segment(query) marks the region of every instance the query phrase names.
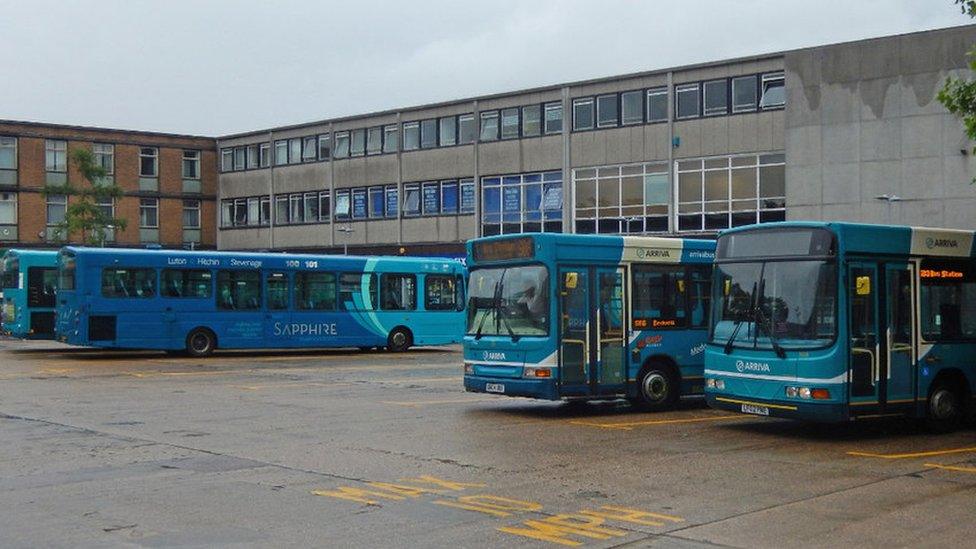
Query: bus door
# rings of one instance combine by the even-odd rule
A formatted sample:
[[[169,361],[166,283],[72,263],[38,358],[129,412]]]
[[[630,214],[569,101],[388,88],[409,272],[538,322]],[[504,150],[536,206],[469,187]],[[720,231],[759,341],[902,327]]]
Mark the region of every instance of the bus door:
[[[626,349],[624,280],[625,274],[623,268],[561,268],[560,273],[560,297],[559,302],[560,336],[560,391],[563,396],[583,396],[621,393],[626,382]]]
[[[886,263],[885,268],[886,283],[885,290],[886,326],[883,335],[886,339],[886,371],[884,403],[895,407],[913,405],[915,400],[915,340],[914,279],[914,265],[907,263]]]
[[[852,416],[862,413],[876,413],[880,397],[881,338],[879,334],[878,309],[879,309],[877,265],[873,263],[851,262],[848,268],[849,369],[848,377],[849,389],[849,402]]]

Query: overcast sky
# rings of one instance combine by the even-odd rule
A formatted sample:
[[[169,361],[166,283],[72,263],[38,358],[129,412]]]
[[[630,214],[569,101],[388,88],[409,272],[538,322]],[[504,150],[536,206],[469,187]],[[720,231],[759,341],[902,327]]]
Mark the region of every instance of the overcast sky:
[[[311,1],[103,0],[92,1],[0,0],[0,118],[208,135],[218,135],[537,86],[821,44],[969,23],[950,0],[671,0],[619,1],[615,0],[371,1],[315,2]]]

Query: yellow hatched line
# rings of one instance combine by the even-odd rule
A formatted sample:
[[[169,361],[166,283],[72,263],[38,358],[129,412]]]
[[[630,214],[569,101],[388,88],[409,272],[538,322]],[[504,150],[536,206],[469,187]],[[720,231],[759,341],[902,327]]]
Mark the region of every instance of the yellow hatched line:
[[[630,430],[638,426],[645,426],[694,423],[735,419],[744,420],[748,419],[748,416],[738,415],[726,415],[724,416],[690,418],[640,421],[612,423],[604,423],[588,421],[575,420],[569,421],[570,424],[577,425],[609,429]]]
[[[850,451],[846,453],[851,456],[884,459],[906,459],[926,457],[945,455],[976,452],[976,447],[967,447],[965,448],[957,448],[912,453],[890,454],[881,454],[868,452]]]
[[[957,466],[926,463],[924,466],[938,469],[976,474],[976,467],[971,467]]]

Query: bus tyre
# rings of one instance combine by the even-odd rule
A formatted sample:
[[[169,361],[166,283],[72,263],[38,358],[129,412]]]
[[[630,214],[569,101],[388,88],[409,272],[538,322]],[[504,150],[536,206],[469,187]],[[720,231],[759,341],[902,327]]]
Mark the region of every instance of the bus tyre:
[[[958,427],[964,415],[964,407],[960,392],[951,381],[944,379],[937,382],[930,391],[927,410],[927,424],[930,429],[940,432],[952,431]]]
[[[674,407],[678,400],[680,393],[678,377],[673,367],[660,362],[652,362],[643,368],[638,377],[637,396],[630,399],[632,405],[639,410],[648,411],[657,411],[666,410]]]
[[[407,350],[412,344],[412,336],[409,330],[403,327],[397,327],[391,331],[388,337],[387,349],[392,352],[402,352]]]
[[[216,346],[216,337],[210,330],[203,328],[197,328],[190,332],[186,339],[186,354],[192,357],[205,357],[211,355]]]

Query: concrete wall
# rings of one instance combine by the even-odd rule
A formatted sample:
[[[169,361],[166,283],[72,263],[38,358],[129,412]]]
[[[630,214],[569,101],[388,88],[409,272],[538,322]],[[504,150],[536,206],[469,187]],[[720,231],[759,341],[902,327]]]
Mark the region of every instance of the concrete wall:
[[[976,27],[970,26],[789,52],[785,54],[787,101],[785,125],[787,168],[787,214],[789,220],[822,219],[966,228],[972,229],[976,220],[976,189],[969,183],[976,169],[972,156],[962,152],[973,147],[964,136],[960,121],[944,109],[935,96],[949,74],[966,74],[966,52],[976,41]],[[874,197],[886,194],[899,196],[901,201],[891,203]]]

